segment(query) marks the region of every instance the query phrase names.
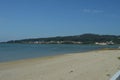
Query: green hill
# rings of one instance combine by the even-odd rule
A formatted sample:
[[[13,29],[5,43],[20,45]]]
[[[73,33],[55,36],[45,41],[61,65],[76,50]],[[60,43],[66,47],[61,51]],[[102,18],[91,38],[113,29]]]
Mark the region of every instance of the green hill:
[[[101,43],[104,42],[110,42],[111,41],[115,44],[120,44],[120,36],[114,35],[106,35],[92,34],[82,34],[82,35],[68,36],[61,36],[55,37],[41,38],[26,39],[20,40],[13,40],[6,42],[9,43],[34,43],[49,44],[71,44],[75,43],[84,44],[93,44],[97,42]]]

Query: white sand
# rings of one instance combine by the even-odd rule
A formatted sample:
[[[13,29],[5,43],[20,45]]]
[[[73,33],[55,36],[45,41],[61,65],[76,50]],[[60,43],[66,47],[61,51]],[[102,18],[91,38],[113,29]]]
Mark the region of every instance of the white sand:
[[[83,53],[72,54],[68,54],[60,56],[56,56],[50,57],[33,59],[17,61],[14,62],[0,63],[0,80],[109,80],[113,75],[114,74],[120,69],[120,60],[117,58],[120,57],[120,50],[102,50],[100,51],[95,51]]]

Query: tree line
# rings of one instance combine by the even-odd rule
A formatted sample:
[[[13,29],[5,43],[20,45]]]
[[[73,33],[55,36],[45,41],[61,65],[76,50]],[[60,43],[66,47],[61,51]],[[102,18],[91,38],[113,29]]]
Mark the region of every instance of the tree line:
[[[43,42],[41,41],[45,42],[56,41],[60,41],[69,42],[67,41],[71,42],[69,41],[74,42],[72,41],[77,42],[82,42],[84,44],[94,44],[96,42],[104,42],[111,41],[115,43],[116,44],[120,44],[120,36],[116,35],[106,35],[92,34],[82,34],[82,35],[68,36],[59,36],[55,37],[41,38],[33,38],[29,39],[15,40],[8,41],[7,43],[26,43],[38,41],[39,42]]]

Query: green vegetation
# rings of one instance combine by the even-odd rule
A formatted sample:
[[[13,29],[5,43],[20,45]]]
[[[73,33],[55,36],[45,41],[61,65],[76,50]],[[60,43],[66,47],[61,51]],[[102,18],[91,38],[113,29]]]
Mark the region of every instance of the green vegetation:
[[[96,42],[101,43],[103,43],[104,41],[104,43],[112,41],[114,44],[120,44],[120,36],[112,35],[105,35],[91,34],[85,34],[81,35],[71,36],[56,37],[42,38],[36,38],[30,39],[16,40],[9,41],[6,43],[39,43],[43,44],[41,43],[46,44],[57,44],[55,43],[60,44],[71,44],[75,43],[78,44],[76,43],[83,44],[95,44]]]
[[[120,57],[117,58],[120,60]]]
[[[110,74],[106,74],[106,76],[110,77],[111,75]]]

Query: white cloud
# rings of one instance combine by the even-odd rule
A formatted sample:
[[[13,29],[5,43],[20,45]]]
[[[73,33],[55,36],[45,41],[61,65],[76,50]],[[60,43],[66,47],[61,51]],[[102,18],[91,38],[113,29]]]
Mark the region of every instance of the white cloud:
[[[82,11],[85,13],[103,13],[104,11],[103,10],[93,9],[83,9]]]
[[[93,13],[103,13],[105,11],[101,10],[93,10]]]
[[[83,9],[83,12],[88,13],[92,12],[91,11],[90,9]]]

